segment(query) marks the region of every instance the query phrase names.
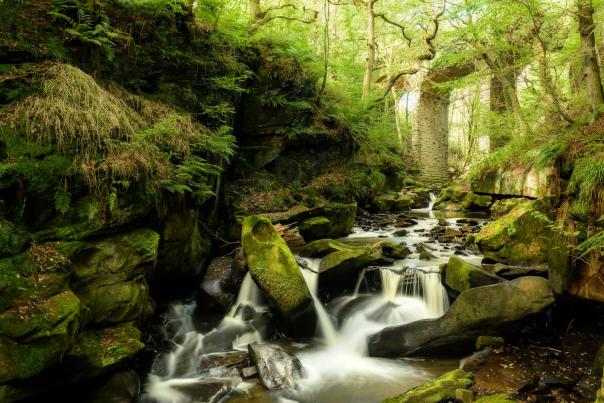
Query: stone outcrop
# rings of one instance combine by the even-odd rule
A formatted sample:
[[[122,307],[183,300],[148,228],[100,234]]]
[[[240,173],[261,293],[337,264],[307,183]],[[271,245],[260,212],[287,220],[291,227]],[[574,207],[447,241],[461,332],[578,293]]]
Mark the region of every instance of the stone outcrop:
[[[471,264],[457,256],[452,256],[449,260],[445,269],[445,284],[450,288],[458,292],[462,292],[471,288],[495,284],[505,281],[499,277]]]
[[[369,337],[368,345],[370,356],[400,356],[423,355],[444,351],[448,353],[473,349],[472,345],[478,336],[497,335],[499,331],[532,314],[539,312],[554,302],[553,294],[546,279],[539,277],[531,277],[527,276],[508,282],[469,289],[461,293],[444,316],[439,318],[417,321],[405,325],[387,328],[376,334]]]
[[[560,187],[558,178],[553,167],[540,168],[532,167],[527,168],[511,166],[504,169],[492,170],[484,172],[472,182],[472,190],[479,193],[507,196],[529,197],[534,198],[555,197],[560,194]]]

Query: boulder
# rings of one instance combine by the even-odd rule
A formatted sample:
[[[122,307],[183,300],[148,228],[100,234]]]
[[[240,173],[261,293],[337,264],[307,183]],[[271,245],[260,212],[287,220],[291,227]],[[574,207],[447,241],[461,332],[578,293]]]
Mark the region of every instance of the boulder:
[[[479,195],[472,192],[468,192],[465,196],[463,200],[461,205],[461,209],[467,211],[488,211],[493,203],[493,198],[489,195]]]
[[[158,249],[157,268],[152,275],[156,278],[174,280],[175,277],[187,279],[200,274],[212,246],[209,236],[202,236],[198,222],[198,212],[192,209],[188,209],[169,214],[162,222],[163,226],[160,232],[161,236],[161,241]]]
[[[295,323],[312,310],[313,302],[311,295],[295,258],[284,241],[279,235],[268,218],[257,216],[249,216],[243,221],[242,230],[242,245],[251,276],[267,298],[269,302],[285,322],[289,324],[292,331]]]
[[[394,242],[390,241],[380,241],[372,246],[371,250],[380,250],[383,256],[393,259],[404,259],[411,254],[410,250],[404,243],[398,244]]]
[[[0,383],[18,379],[27,379],[61,362],[65,354],[72,346],[79,330],[87,323],[88,311],[73,292],[66,290],[45,300],[31,301],[25,304],[0,313]]]
[[[395,212],[408,211],[414,204],[414,198],[409,195],[405,195],[397,193],[388,193],[376,197],[373,202],[378,211],[383,212]]]
[[[137,398],[141,388],[139,376],[134,370],[124,370],[102,377],[95,384],[86,401],[88,403],[133,403]]]
[[[450,257],[445,270],[445,284],[450,288],[458,292],[462,292],[471,288],[494,284],[504,281],[503,279],[484,270],[468,262],[457,256]]]
[[[301,378],[302,372],[302,365],[298,359],[285,351],[281,346],[255,343],[248,346],[249,356],[251,361],[257,368],[262,383],[268,390],[295,390],[297,380]]]
[[[324,256],[337,251],[360,249],[364,249],[365,248],[355,247],[330,239],[319,239],[306,244],[297,251],[300,256],[307,257],[324,257]]]
[[[497,217],[505,215],[509,213],[512,209],[518,205],[529,201],[529,199],[523,198],[506,198],[504,199],[496,200],[492,205],[490,209],[492,215]]]
[[[498,335],[499,331],[527,316],[538,312],[554,302],[553,294],[546,278],[526,276],[509,282],[474,288],[462,292],[445,314],[441,318],[423,320],[399,326],[387,328],[376,334],[369,337],[368,346],[370,355],[388,357],[418,355],[436,352],[451,353],[471,348],[477,336]]]
[[[560,193],[559,177],[554,167],[522,167],[510,163],[508,167],[488,170],[484,171],[472,181],[472,190],[479,193],[483,193],[495,195],[529,197],[533,198],[554,197]]]
[[[544,213],[547,209],[544,202],[537,200],[518,205],[507,215],[486,225],[476,237],[475,242],[485,257],[494,261],[512,265],[538,265],[547,262],[547,251],[549,247],[549,222]]]
[[[320,276],[319,283],[322,294],[327,294],[332,297],[343,294],[347,291],[353,291],[358,277],[362,269],[381,260],[381,254],[379,250],[375,251],[371,251],[360,249],[352,249],[334,252],[324,257],[321,261],[319,267]]]
[[[199,298],[201,306],[214,308],[223,313],[227,311],[236,298],[239,286],[245,274],[245,267],[241,267],[241,262],[229,255],[218,257],[213,259],[207,269],[201,284],[201,292]]]
[[[304,206],[295,206],[284,212],[267,213],[260,215],[267,218],[274,224],[292,224],[296,223],[299,225],[310,219],[317,217],[322,217],[323,219],[308,223],[307,227],[320,224],[325,225],[325,219],[329,221],[329,228],[322,227],[325,232],[321,234],[318,238],[313,238],[311,233],[307,241],[322,238],[334,238],[348,235],[352,230],[356,217],[357,203],[329,203],[325,205],[312,208],[308,208]]]
[[[419,402],[426,403],[438,403],[453,400],[455,399],[457,389],[466,389],[473,385],[473,375],[469,372],[458,369],[445,374],[433,381],[416,387],[398,396],[386,399],[381,403],[415,403]]]
[[[110,324],[134,320],[143,315],[151,314],[154,309],[154,304],[149,294],[149,289],[145,277],[155,266],[159,237],[157,233],[148,229],[142,229],[115,236],[84,246],[73,258],[73,267],[72,288],[86,306],[91,309],[92,321],[97,324]]]
[[[534,266],[512,266],[499,263],[493,264],[481,264],[482,269],[496,276],[509,280],[524,276],[538,276],[547,278],[549,273],[548,266],[544,265]],[[553,285],[552,288],[556,291]]]
[[[461,210],[461,204],[466,196],[467,192],[463,190],[457,186],[451,186],[446,188],[441,191],[433,206],[433,210],[439,210],[456,211]]]
[[[311,241],[323,238],[329,233],[331,228],[331,224],[330,220],[322,216],[318,216],[307,219],[300,224],[298,228],[300,233],[306,242]]]
[[[91,378],[109,372],[123,365],[145,346],[141,341],[141,332],[130,322],[100,329],[88,329],[80,333],[74,344],[65,357],[65,363],[69,370],[74,371],[76,378]]]

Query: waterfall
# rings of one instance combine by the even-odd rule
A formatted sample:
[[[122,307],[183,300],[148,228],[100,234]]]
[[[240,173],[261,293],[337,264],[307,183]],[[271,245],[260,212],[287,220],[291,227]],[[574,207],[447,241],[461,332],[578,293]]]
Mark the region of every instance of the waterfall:
[[[441,282],[441,275],[438,267],[424,267],[420,268],[407,268],[403,273],[403,295],[407,295],[416,298],[421,298],[426,306],[431,316],[436,317],[442,316],[448,308],[449,304],[448,297],[445,289]]]
[[[401,280],[401,274],[386,268],[380,269],[380,274],[382,285],[382,294],[384,298],[388,301],[392,302],[396,302],[397,297]]]
[[[329,315],[322,304],[317,295],[319,278],[318,267],[321,259],[300,258],[306,263],[307,269],[300,269],[305,280],[314,302],[314,306],[317,314],[317,321],[318,329],[328,345],[335,343],[337,336],[337,332]]]
[[[227,314],[227,317],[234,318],[238,307],[246,304],[252,306],[254,309],[263,308],[263,297],[261,291],[251,276],[249,270],[245,275],[240,287],[240,289],[236,300]]]

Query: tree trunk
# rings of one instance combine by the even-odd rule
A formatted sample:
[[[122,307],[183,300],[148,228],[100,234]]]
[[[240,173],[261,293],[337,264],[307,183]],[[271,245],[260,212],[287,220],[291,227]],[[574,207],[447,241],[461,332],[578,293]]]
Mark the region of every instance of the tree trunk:
[[[580,35],[580,49],[583,62],[583,81],[592,112],[596,112],[604,101],[604,93],[600,76],[599,65],[596,50],[593,16],[594,11],[591,0],[577,0],[579,33]]]
[[[262,14],[260,0],[249,0],[248,7],[249,5],[249,13],[251,20],[255,22],[259,20],[260,19]]]
[[[367,56],[364,75],[362,97],[365,100],[369,99],[371,93],[372,75],[375,63],[375,16],[373,8],[374,0],[368,0],[365,6],[368,20],[367,21]]]

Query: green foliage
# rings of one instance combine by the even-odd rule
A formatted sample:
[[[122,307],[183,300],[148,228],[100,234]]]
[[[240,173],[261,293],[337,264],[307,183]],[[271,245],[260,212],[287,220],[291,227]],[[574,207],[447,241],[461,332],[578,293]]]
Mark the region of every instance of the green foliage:
[[[71,203],[71,194],[63,189],[56,189],[54,196],[55,205],[55,209],[62,214],[65,214],[69,210]]]
[[[592,253],[597,253],[600,257],[604,256],[604,231],[601,231],[596,234],[590,237],[583,242],[577,246],[581,258],[586,256]]]
[[[600,155],[596,155],[579,159],[575,163],[574,169],[569,184],[569,188],[573,191],[578,192],[579,199],[585,202],[594,204],[594,207],[600,207],[604,206],[604,158]]]

